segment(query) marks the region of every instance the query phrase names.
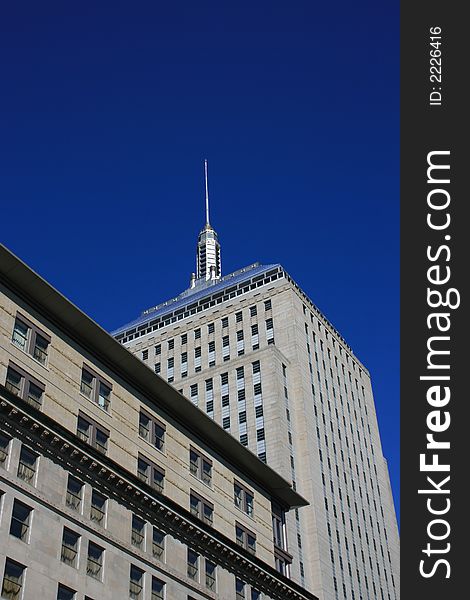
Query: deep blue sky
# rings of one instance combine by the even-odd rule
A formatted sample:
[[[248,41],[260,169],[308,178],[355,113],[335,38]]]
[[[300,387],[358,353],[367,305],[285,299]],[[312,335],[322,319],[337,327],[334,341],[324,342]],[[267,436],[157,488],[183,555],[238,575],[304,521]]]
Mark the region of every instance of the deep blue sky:
[[[389,463],[396,502],[399,490],[399,169],[398,4],[396,0],[323,3],[311,1],[164,2],[159,0],[127,2],[4,2],[0,10],[0,163],[1,241],[108,330],[135,318],[141,310],[175,295],[187,286],[194,264],[196,236],[204,221],[203,158],[209,158],[211,220],[221,239],[224,274],[258,260],[265,263],[280,262],[336,326],[371,371],[384,450]]]

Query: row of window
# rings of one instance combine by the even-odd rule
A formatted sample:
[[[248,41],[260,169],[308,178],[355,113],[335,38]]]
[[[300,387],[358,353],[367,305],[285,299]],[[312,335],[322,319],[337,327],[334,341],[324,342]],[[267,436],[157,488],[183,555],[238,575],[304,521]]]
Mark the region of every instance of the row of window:
[[[215,322],[207,323],[207,334],[210,335],[215,333]],[[201,329],[200,327],[193,330],[192,334],[195,341],[201,339]],[[229,324],[229,317],[228,316],[221,318],[221,326],[222,330],[228,328]],[[235,322],[238,324],[243,322],[243,311],[238,311],[235,315]],[[175,346],[175,341],[173,337],[165,342],[169,351],[173,350]],[[181,346],[187,345],[188,339],[188,333],[183,333],[180,337],[180,342]],[[249,308],[250,317],[255,317],[258,313],[258,307],[254,305]],[[272,309],[272,303],[270,299],[264,302],[264,309],[266,313]],[[163,345],[159,344],[155,346],[155,354],[157,355],[161,354],[162,346]]]
[[[207,347],[207,355],[208,367],[214,367],[216,364],[216,346],[215,341],[209,341]],[[171,384],[174,380],[175,374],[175,356],[169,356],[166,362],[166,378]],[[194,373],[202,372],[202,347],[198,346],[194,348]],[[245,354],[245,343],[243,330],[236,332],[236,345],[237,355],[241,356]],[[183,379],[188,376],[188,352],[181,352],[180,359],[180,375]],[[229,336],[222,337],[222,357],[224,363],[231,359]],[[274,331],[272,319],[266,320],[266,334],[268,344],[274,344]],[[259,340],[258,325],[253,325],[251,339],[252,350],[259,350]],[[161,374],[162,370],[162,361],[154,363],[154,369],[157,374]],[[147,360],[149,356],[148,349],[142,351],[142,360]],[[161,348],[160,344],[155,348]]]
[[[27,567],[8,557],[6,559],[1,591],[1,597],[6,600],[20,600],[22,597],[22,591],[24,586]],[[131,565],[129,579],[129,597],[136,600],[141,600],[143,597],[144,581],[144,571],[134,565]],[[151,600],[163,600],[165,597],[165,582],[152,575],[151,584]],[[63,542],[62,549],[62,561],[69,565],[71,560],[75,560],[76,552],[73,547],[74,542],[74,538],[68,538]],[[69,587],[58,582],[56,600],[75,600],[77,596],[77,592]],[[87,574],[94,576],[97,570],[101,568],[101,564],[93,552],[88,556],[87,567]],[[89,596],[85,596],[85,600],[93,600]]]

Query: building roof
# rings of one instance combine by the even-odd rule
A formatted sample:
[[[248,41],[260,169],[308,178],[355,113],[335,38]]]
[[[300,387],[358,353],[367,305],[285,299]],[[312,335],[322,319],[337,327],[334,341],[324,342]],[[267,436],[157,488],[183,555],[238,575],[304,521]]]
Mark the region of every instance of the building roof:
[[[138,326],[167,313],[172,312],[189,304],[192,304],[205,297],[222,291],[258,275],[262,275],[273,269],[282,268],[280,264],[263,265],[255,263],[228,275],[227,275],[216,281],[212,281],[198,280],[195,287],[184,291],[176,297],[146,310],[136,319],[120,327],[111,334],[116,336],[130,329]]]
[[[153,401],[187,429],[201,439],[231,464],[257,483],[276,499],[290,507],[306,506],[308,502],[294,490],[289,483],[193,404],[117,341],[107,332],[0,243],[0,279],[13,291],[62,330],[105,365],[146,397]]]

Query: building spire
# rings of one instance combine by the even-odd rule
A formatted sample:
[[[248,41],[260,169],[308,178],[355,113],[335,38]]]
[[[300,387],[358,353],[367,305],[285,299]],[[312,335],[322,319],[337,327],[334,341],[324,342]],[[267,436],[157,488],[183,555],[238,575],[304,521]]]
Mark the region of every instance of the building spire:
[[[205,195],[206,223],[204,227],[199,234],[197,248],[197,270],[195,279],[192,280],[191,287],[195,287],[198,280],[209,281],[207,280],[215,281],[219,280],[221,276],[221,259],[220,246],[217,234],[210,224],[209,215],[208,171],[208,161],[204,159]]]
[[[206,215],[206,225],[210,225],[209,214],[209,204],[208,183],[208,162],[206,158],[204,162],[205,178],[205,193]]]

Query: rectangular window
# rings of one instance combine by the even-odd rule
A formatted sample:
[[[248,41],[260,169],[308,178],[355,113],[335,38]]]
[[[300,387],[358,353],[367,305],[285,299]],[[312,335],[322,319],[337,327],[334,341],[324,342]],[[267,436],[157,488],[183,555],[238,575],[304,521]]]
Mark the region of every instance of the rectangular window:
[[[164,599],[165,589],[165,583],[159,579],[154,576],[152,576],[151,600],[162,600]]]
[[[272,308],[272,304],[271,300],[268,300],[264,302],[264,305],[265,311],[271,310]]]
[[[245,587],[246,587],[244,582],[238,578],[236,578],[236,586],[235,584],[236,590],[236,600],[245,600],[246,598],[245,591]]]
[[[187,344],[187,333],[181,335],[181,345],[183,345]]]
[[[0,434],[0,466],[5,466],[8,457],[9,449],[9,445],[11,440],[12,439],[8,437],[1,433]]]
[[[198,384],[196,383],[197,384],[192,384],[190,387],[190,396],[191,402],[197,406],[198,404]]]
[[[82,440],[96,449],[103,454],[106,454],[109,436],[109,431],[90,418],[79,411],[77,426],[77,436]]]
[[[143,596],[144,571],[136,566],[131,564],[130,569],[130,580],[129,595],[131,599],[136,600],[142,600]]]
[[[67,483],[66,500],[66,505],[73,510],[80,511],[81,507],[83,491],[84,484],[73,476],[69,475]]]
[[[138,548],[143,550],[145,545],[145,521],[136,515],[132,514],[131,541],[132,545]]]
[[[208,589],[215,592],[216,588],[216,565],[212,562],[207,559],[205,561],[205,584]]]
[[[201,329],[199,328],[195,330],[194,331],[194,339],[196,340],[201,338]]]
[[[191,491],[190,496],[190,512],[198,518],[203,521],[212,526],[213,520],[213,511],[214,509],[213,504],[204,499],[193,491]]]
[[[26,567],[6,557],[2,588],[2,598],[10,600],[21,600],[24,574]]]
[[[63,533],[61,553],[61,561],[70,566],[77,567],[80,535],[77,533],[69,529],[64,527]]]
[[[154,365],[154,369],[156,374],[160,374],[161,372],[161,363],[159,362]]]
[[[48,335],[39,329],[31,322],[23,316],[17,315],[12,335],[12,342],[24,351],[31,355],[44,366],[46,364],[48,355],[48,349],[51,339]]]
[[[93,542],[89,541],[88,545],[87,564],[87,575],[101,581],[102,579],[103,560],[104,554],[104,549]]]
[[[91,502],[90,515],[90,519],[100,525],[105,527],[106,508],[107,498],[95,490],[92,490]]]
[[[142,360],[144,361],[148,360],[148,349],[146,349],[142,351]]]
[[[137,474],[140,479],[161,493],[163,493],[164,487],[165,470],[141,455],[138,456]]]
[[[272,508],[273,539],[275,546],[283,550],[287,550],[286,538],[285,525],[285,511],[279,506],[273,503]]]
[[[139,417],[139,435],[141,437],[149,442],[159,450],[164,451],[165,434],[166,428],[164,424],[156,418],[141,410]]]
[[[10,534],[25,542],[28,542],[28,537],[31,518],[32,508],[15,499],[14,501],[10,526]]]
[[[190,472],[196,477],[201,480],[206,484],[210,486],[212,482],[212,461],[207,458],[199,451],[192,447],[190,449]]]
[[[252,589],[251,592],[251,600],[261,600],[261,593],[258,591],[254,589]]]
[[[11,363],[8,367],[5,386],[10,392],[18,396],[27,402],[32,406],[39,410],[41,409],[43,396],[45,388],[44,384],[43,384],[28,374],[21,368]]]
[[[235,316],[236,318],[236,323],[239,323],[243,321],[243,315],[241,311],[239,312],[237,312]]]
[[[241,484],[237,480],[234,483],[234,502],[235,506],[250,516],[253,516],[254,510],[254,493],[250,490]]]
[[[250,316],[253,317],[257,315],[257,309],[256,305],[250,307]]]
[[[208,326],[208,334],[213,334],[215,330],[215,328],[214,323],[209,323]]]
[[[57,600],[75,600],[76,596],[76,592],[70,588],[64,585],[59,583],[58,585],[57,594]]]
[[[199,346],[194,349],[194,364],[196,372],[199,372],[201,369],[201,347]]]
[[[161,344],[159,344],[155,346],[155,354],[156,356],[161,355]]]
[[[270,318],[266,320],[266,337],[268,344],[270,344],[274,343],[274,335],[273,320],[274,319]]]
[[[153,527],[152,550],[153,557],[162,560],[164,559],[165,541],[165,535],[162,531],[155,527]]]
[[[34,452],[22,445],[20,455],[18,467],[17,476],[22,479],[27,483],[34,484],[34,479],[37,467],[38,455]]]
[[[112,385],[105,380],[103,378],[88,367],[82,366],[81,386],[80,389],[81,393],[89,399],[96,403],[107,412],[109,408]]]
[[[236,537],[236,543],[244,548],[253,555],[256,551],[256,535],[252,532],[239,523],[236,523],[235,527]]]
[[[198,581],[199,561],[199,555],[188,547],[187,554],[187,574],[189,578],[195,581]]]
[[[225,317],[221,319],[222,328],[224,328],[228,327],[228,317]]]

